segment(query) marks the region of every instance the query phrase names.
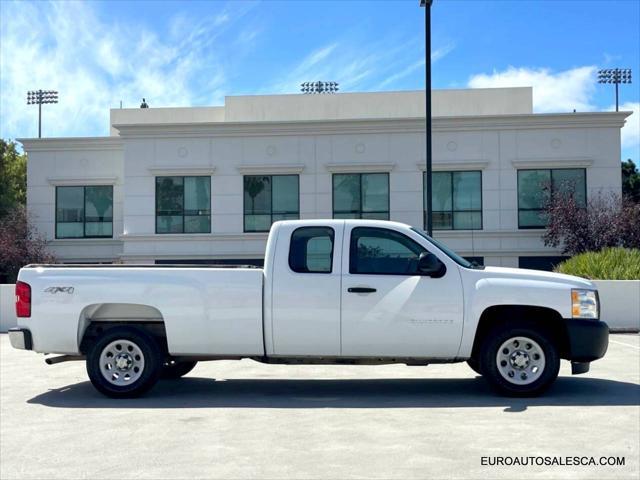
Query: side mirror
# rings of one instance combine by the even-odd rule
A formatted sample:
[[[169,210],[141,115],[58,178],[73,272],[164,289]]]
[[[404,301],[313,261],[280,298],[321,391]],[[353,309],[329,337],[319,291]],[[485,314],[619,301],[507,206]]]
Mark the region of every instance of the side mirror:
[[[428,252],[424,252],[420,254],[417,268],[419,273],[425,275],[430,276],[435,278],[439,278],[443,276],[446,272],[446,268],[444,264],[433,254]]]

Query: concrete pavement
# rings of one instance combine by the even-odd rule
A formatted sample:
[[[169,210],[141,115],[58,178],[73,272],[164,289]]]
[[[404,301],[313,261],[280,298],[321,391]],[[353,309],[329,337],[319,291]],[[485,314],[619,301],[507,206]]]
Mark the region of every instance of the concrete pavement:
[[[499,398],[464,364],[421,367],[391,366],[303,366],[263,365],[249,360],[200,363],[185,379],[161,382],[144,399],[114,400],[103,397],[89,384],[82,361],[45,366],[44,356],[11,349],[6,335],[0,335],[0,478],[305,478],[638,478],[640,447],[640,337],[636,335],[612,335],[607,357],[592,364],[591,373],[572,377],[568,363],[563,361],[560,378],[545,396],[534,399]],[[625,457],[625,466],[481,466],[481,456],[533,456]]]

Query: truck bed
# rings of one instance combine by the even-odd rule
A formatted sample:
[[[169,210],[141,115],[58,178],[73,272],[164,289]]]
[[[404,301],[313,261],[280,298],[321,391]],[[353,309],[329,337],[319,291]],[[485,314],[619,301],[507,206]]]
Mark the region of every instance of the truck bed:
[[[264,354],[262,315],[263,269],[257,268],[174,265],[32,265],[22,270],[21,280],[30,284],[33,299],[31,317],[23,321],[34,333],[34,351],[75,354],[79,352],[79,342],[90,321],[164,321],[169,351],[172,355],[243,355],[252,356]]]

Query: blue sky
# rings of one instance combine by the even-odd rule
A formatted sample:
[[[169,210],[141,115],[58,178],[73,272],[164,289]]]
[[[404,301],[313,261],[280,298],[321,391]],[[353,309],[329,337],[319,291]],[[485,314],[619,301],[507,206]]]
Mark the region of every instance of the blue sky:
[[[59,89],[61,104],[44,107],[43,130],[46,136],[108,135],[108,109],[122,102],[127,107],[138,106],[143,95],[152,106],[222,105],[225,95],[265,93],[297,93],[300,82],[317,79],[339,81],[342,91],[365,91],[419,89],[424,87],[423,13],[416,0],[378,1],[201,1],[21,2],[1,0],[0,7],[0,135],[4,138],[37,136],[37,108],[25,105],[26,89]],[[623,132],[623,158],[640,159],[640,127],[638,123],[640,96],[640,1],[617,1],[508,1],[435,0],[432,12],[433,88],[448,88],[533,85],[536,112],[612,110],[614,101],[613,86],[596,84],[596,69],[620,66],[634,69],[634,83],[620,87],[622,108],[635,111]]]

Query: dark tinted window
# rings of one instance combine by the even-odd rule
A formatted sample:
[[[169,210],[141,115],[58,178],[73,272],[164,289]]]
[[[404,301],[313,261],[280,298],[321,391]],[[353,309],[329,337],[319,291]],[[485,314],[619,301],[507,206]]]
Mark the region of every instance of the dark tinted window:
[[[482,229],[482,175],[480,171],[457,171],[451,172],[444,171],[440,172],[433,172],[432,183],[433,226],[434,230]],[[427,192],[425,187],[425,204]],[[425,176],[424,185],[426,185],[426,173]],[[426,224],[426,211],[425,213],[425,226]]]
[[[56,238],[111,238],[113,234],[113,186],[58,186],[56,190]]]
[[[339,219],[372,219],[389,220],[389,173],[357,173],[355,174],[333,174],[333,217]]]
[[[292,270],[299,273],[331,273],[332,269],[333,248],[334,240],[334,232],[332,228],[328,227],[303,227],[297,229],[292,233],[289,254],[289,265]]]
[[[269,230],[273,222],[284,220],[299,219],[299,175],[253,175],[244,177],[244,232],[265,232]]]
[[[211,233],[211,178],[206,176],[191,176],[187,177],[169,176],[156,177],[156,233],[160,234],[169,233]]]
[[[579,206],[586,206],[586,169],[539,169],[537,170],[518,170],[518,220],[519,228],[545,228],[547,221],[545,214],[545,207],[552,194],[557,193],[567,194],[573,196]]]
[[[414,241],[402,234],[388,229],[365,227],[360,227],[352,229],[350,247],[350,274],[381,274],[416,275],[418,259],[421,253],[425,252],[424,248]]]
[[[480,256],[465,256],[464,258],[475,265],[480,266],[484,266],[484,257]]]
[[[561,263],[571,257],[563,256],[520,256],[519,259],[519,268],[533,269],[538,270],[551,271],[560,263]]]

